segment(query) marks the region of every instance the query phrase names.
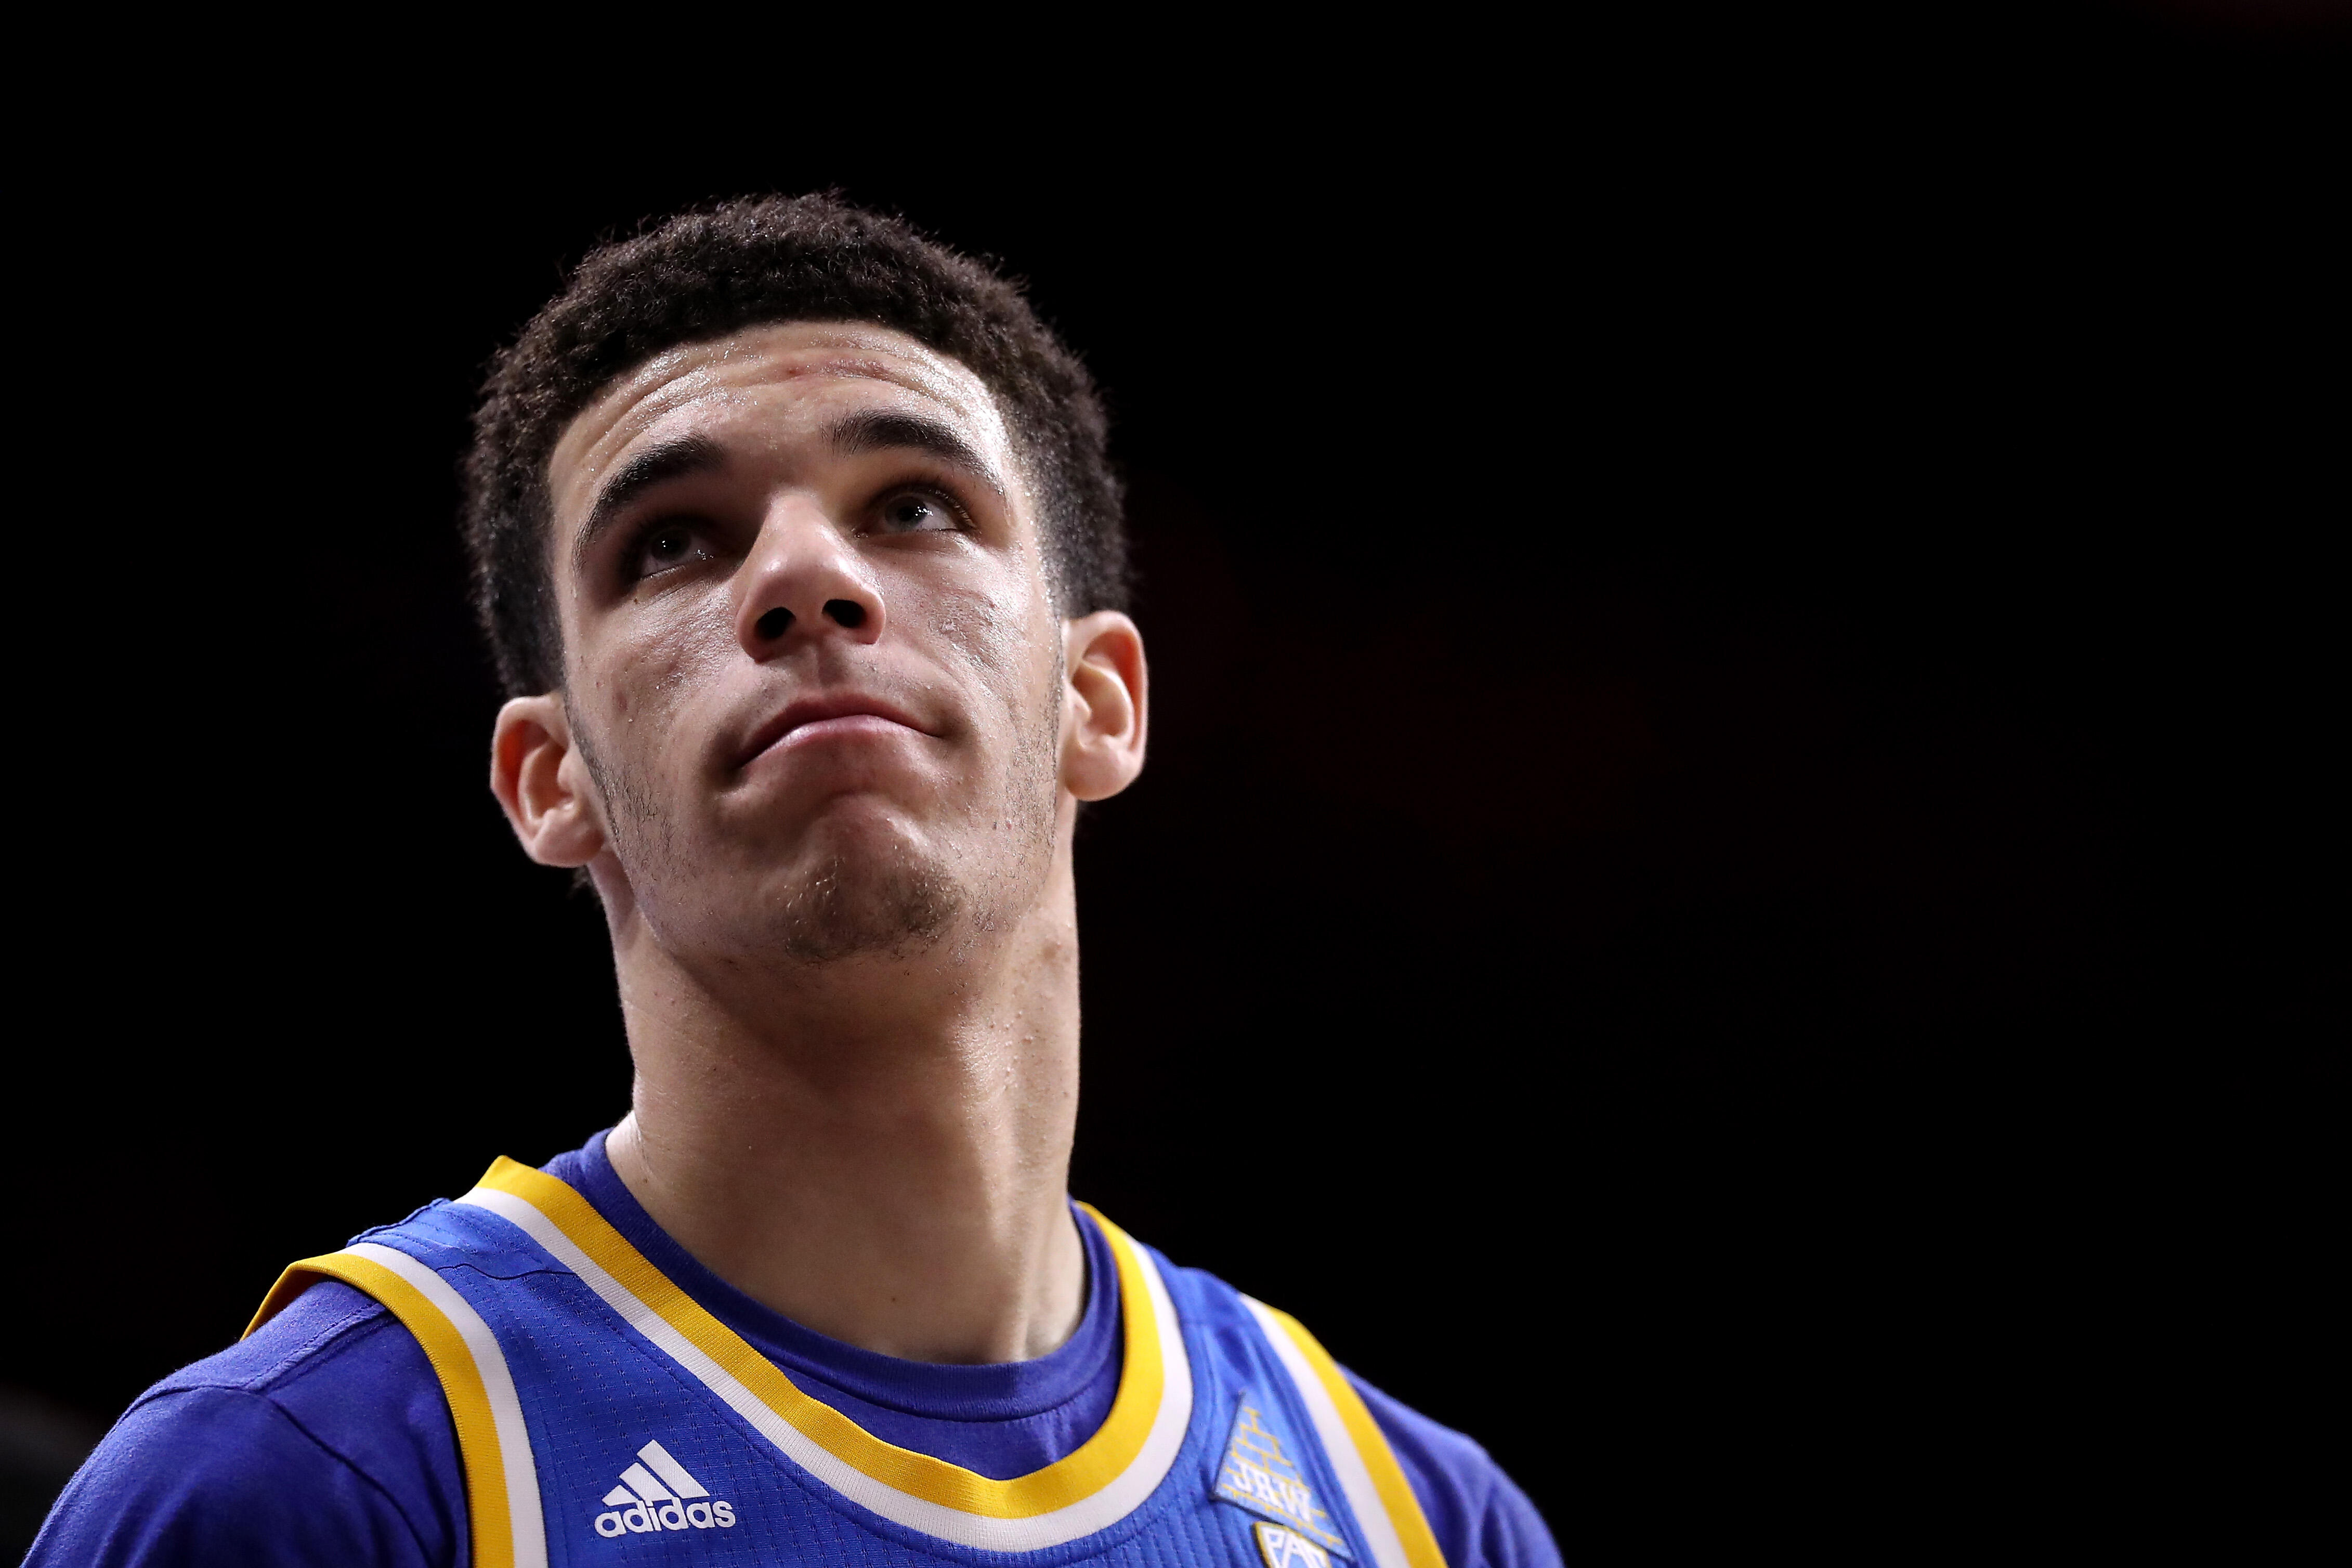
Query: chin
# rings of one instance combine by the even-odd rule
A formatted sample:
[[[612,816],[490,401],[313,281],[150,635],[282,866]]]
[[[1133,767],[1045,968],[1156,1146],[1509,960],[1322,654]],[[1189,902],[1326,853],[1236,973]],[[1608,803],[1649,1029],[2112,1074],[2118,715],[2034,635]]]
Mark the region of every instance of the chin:
[[[863,954],[902,954],[928,949],[940,939],[964,907],[963,890],[933,852],[904,823],[868,819],[827,822],[807,836],[793,864],[768,878],[755,906],[768,912],[761,937],[789,957],[803,963],[827,963]]]

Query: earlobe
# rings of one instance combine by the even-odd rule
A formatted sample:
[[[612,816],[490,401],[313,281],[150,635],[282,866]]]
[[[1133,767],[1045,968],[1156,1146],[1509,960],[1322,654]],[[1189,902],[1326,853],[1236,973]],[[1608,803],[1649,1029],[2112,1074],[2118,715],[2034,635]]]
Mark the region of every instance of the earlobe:
[[[1118,611],[1101,611],[1065,623],[1066,683],[1061,768],[1063,784],[1079,801],[1101,800],[1122,792],[1139,776],[1143,765],[1148,725],[1148,672],[1139,629],[1129,616]]]
[[[526,853],[541,864],[567,868],[587,865],[603,850],[606,839],[583,767],[571,741],[568,715],[561,698],[551,693],[511,700],[501,708],[494,731],[489,784]]]

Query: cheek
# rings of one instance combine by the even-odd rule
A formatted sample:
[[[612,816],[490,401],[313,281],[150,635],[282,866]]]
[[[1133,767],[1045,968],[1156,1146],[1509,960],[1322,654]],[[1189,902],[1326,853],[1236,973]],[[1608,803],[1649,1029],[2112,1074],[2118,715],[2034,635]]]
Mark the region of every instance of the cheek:
[[[1042,700],[1051,702],[1056,694],[1049,689],[1057,666],[1060,629],[1047,605],[1032,597],[994,595],[976,590],[941,595],[934,608],[935,626],[954,659],[1019,722]]]
[[[642,752],[649,742],[657,743],[696,691],[706,688],[734,650],[731,615],[724,595],[709,594],[687,604],[673,600],[656,606],[633,606],[611,625],[586,679],[601,708],[612,717],[614,739],[625,747]]]

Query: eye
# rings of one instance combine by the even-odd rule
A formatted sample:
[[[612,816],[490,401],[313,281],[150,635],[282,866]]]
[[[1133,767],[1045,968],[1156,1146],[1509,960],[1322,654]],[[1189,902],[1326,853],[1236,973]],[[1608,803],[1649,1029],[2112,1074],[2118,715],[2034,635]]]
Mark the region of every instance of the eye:
[[[924,531],[954,531],[961,526],[958,511],[944,498],[926,490],[899,491],[885,499],[878,510],[882,532],[903,533]]]
[[[640,580],[666,573],[711,557],[711,552],[692,524],[680,521],[658,523],[642,537],[633,564],[633,576]]]

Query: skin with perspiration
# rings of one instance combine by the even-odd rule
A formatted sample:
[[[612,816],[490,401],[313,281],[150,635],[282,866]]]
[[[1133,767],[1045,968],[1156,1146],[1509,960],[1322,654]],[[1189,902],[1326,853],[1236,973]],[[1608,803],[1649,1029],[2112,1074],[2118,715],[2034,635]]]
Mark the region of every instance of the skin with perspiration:
[[[564,645],[564,689],[507,702],[494,732],[491,785],[528,854],[544,865],[587,868],[606,910],[635,1072],[633,1108],[606,1145],[617,1173],[658,1224],[722,1279],[790,1318],[848,1343],[909,1360],[972,1363],[1033,1359],[1067,1340],[1084,1311],[1084,1254],[1064,1202],[1076,1100],[1079,1024],[1072,829],[1078,803],[1115,795],[1142,769],[1147,674],[1139,632],[1124,614],[1059,615],[1040,542],[1036,495],[995,400],[970,369],[895,331],[863,324],[794,322],[667,352],[618,381],[568,426],[551,460],[551,563]],[[634,463],[671,448],[702,455],[599,510]],[[952,440],[844,439],[844,429],[898,430],[918,421]]]

